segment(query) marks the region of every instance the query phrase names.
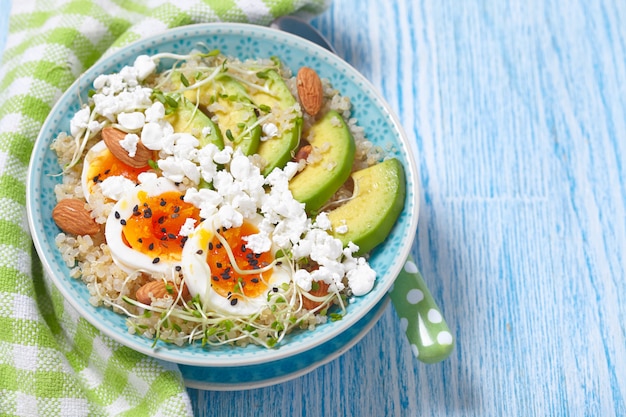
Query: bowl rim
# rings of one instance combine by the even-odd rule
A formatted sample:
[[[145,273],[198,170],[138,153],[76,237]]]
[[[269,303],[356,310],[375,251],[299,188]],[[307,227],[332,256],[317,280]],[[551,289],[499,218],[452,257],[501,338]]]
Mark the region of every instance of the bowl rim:
[[[409,139],[398,118],[376,87],[348,62],[318,45],[298,36],[274,28],[246,23],[215,22],[187,25],[169,29],[140,39],[104,55],[73,82],[63,93],[55,103],[41,127],[32,151],[27,172],[26,195],[26,203],[28,223],[35,248],[45,272],[68,303],[76,310],[79,315],[106,336],[127,347],[149,356],[171,362],[194,366],[209,367],[224,367],[259,363],[286,358],[320,345],[341,333],[349,326],[357,322],[383,298],[392,286],[410,253],[416,232],[420,208],[420,201],[419,197],[421,189],[415,157],[416,146]],[[45,129],[51,123],[51,118],[62,106],[62,98],[68,94],[85,89],[84,80],[87,74],[93,75],[102,67],[114,65],[110,62],[136,49],[144,51],[150,47],[155,47],[166,38],[176,39],[189,30],[206,34],[220,34],[224,35],[223,31],[234,31],[251,36],[261,35],[285,39],[286,43],[300,44],[314,51],[335,68],[342,67],[363,85],[371,96],[379,103],[383,111],[392,122],[400,140],[406,148],[403,156],[407,162],[404,169],[409,171],[413,181],[409,182],[409,175],[406,175],[407,186],[412,186],[412,203],[413,209],[409,214],[410,223],[407,229],[409,233],[404,237],[393,267],[384,272],[391,275],[389,280],[374,287],[375,295],[369,299],[367,304],[343,318],[337,326],[299,347],[289,348],[290,344],[286,343],[272,349],[276,354],[238,356],[233,359],[221,355],[211,361],[210,349],[206,349],[206,358],[178,356],[169,350],[140,343],[130,333],[118,334],[99,321],[94,315],[84,313],[83,308],[72,296],[68,287],[62,283],[68,277],[59,277],[54,272],[51,259],[44,256],[44,247],[35,223],[36,212],[35,203],[38,197],[33,194],[35,175],[34,171],[38,166],[35,154],[44,150],[43,144],[46,140]],[[134,336],[153,342],[144,336]],[[137,52],[132,55],[137,56],[143,52]],[[98,309],[107,307],[92,307]]]

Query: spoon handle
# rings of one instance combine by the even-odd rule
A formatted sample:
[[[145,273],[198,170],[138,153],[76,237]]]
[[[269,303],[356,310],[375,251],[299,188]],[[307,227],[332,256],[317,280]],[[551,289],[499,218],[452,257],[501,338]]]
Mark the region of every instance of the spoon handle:
[[[446,359],[452,351],[454,346],[454,338],[440,310],[430,292],[411,256],[410,255],[390,291],[390,298],[411,346],[412,351],[418,360],[427,363],[435,363]]]

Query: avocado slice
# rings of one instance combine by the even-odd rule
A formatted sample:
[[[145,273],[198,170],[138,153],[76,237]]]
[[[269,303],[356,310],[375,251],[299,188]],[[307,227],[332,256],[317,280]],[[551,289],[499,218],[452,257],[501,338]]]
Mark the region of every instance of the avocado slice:
[[[341,240],[345,247],[350,241],[359,246],[359,254],[368,252],[385,240],[403,209],[406,190],[404,169],[398,159],[392,158],[364,169],[354,172],[351,176],[354,182],[354,196],[350,201],[327,213],[331,223],[333,236]],[[347,232],[342,233],[341,226],[347,226]]]
[[[200,142],[201,147],[205,147],[208,143],[212,143],[220,149],[224,149],[224,142],[219,127],[207,116],[191,102],[182,96],[178,100],[178,106],[171,112],[164,117],[173,127],[175,132],[180,132],[189,133],[196,137]]]
[[[257,152],[259,145],[261,130],[253,105],[244,86],[236,80],[226,74],[220,74],[212,81],[195,89],[185,91],[185,97],[194,103],[198,101],[200,105],[207,109],[208,113],[216,116],[218,125],[222,133],[224,142],[240,150],[246,155],[251,155]]]
[[[319,209],[325,202],[329,200],[348,178],[351,172],[355,151],[355,143],[348,127],[339,113],[333,110],[327,113],[312,126],[309,132],[308,139],[309,143],[321,158],[310,163],[290,181],[289,187],[295,199],[305,204],[307,212],[313,212]]]
[[[282,168],[291,158],[299,143],[302,123],[302,112],[295,107],[297,101],[280,75],[274,70],[263,71],[265,79],[264,88],[251,90],[250,94],[254,104],[261,109],[268,108],[273,112],[282,113],[291,113],[292,119],[284,125],[278,125],[278,135],[261,142],[257,152],[265,162],[265,166],[262,171],[263,175],[267,175],[275,168]]]

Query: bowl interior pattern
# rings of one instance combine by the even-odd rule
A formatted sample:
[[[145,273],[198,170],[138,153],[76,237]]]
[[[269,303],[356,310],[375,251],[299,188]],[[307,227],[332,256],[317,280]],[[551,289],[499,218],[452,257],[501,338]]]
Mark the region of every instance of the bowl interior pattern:
[[[407,257],[414,237],[418,214],[416,167],[405,135],[388,106],[365,78],[341,59],[316,45],[295,36],[272,29],[253,25],[216,23],[182,27],[139,41],[100,60],[73,84],[60,99],[45,122],[34,148],[29,169],[27,204],[30,225],[36,248],[46,271],[63,295],[84,318],[109,337],[136,350],[168,361],[195,366],[237,366],[262,363],[295,355],[328,341],[354,324],[376,305],[389,289]],[[406,171],[407,192],[404,210],[386,242],[373,252],[369,262],[379,275],[374,289],[365,296],[355,298],[348,308],[348,314],[341,320],[320,325],[316,330],[290,333],[280,346],[273,349],[251,346],[245,348],[226,346],[208,349],[196,345],[180,347],[159,342],[154,349],[151,340],[128,334],[123,317],[105,308],[95,308],[90,304],[88,290],[81,280],[72,279],[53,241],[59,230],[50,215],[55,204],[54,187],[60,180],[60,168],[49,145],[59,132],[69,132],[69,123],[73,115],[87,99],[87,94],[93,81],[99,74],[116,72],[126,65],[132,64],[137,55],[167,52],[186,54],[201,44],[210,49],[219,49],[226,55],[247,59],[276,56],[295,71],[302,66],[309,66],[326,78],[345,96],[350,97],[353,107],[352,115],[364,129],[368,139],[402,162]]]

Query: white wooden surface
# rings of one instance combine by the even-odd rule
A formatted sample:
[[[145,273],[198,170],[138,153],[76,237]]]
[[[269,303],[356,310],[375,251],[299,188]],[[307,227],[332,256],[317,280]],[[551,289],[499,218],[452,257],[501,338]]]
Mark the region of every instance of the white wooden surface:
[[[459,343],[446,362],[427,366],[413,358],[391,307],[373,330],[347,354],[307,375],[274,387],[231,393],[190,390],[198,416],[563,416],[626,416],[626,213],[626,2],[619,0],[436,0],[401,0],[394,2],[367,0],[335,0],[330,10],[313,22],[333,42],[339,54],[372,81],[399,115],[410,137],[416,141],[424,193],[415,253],[421,270]]]

